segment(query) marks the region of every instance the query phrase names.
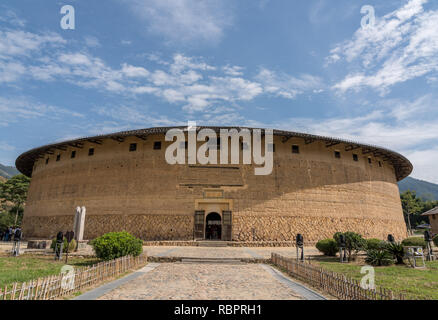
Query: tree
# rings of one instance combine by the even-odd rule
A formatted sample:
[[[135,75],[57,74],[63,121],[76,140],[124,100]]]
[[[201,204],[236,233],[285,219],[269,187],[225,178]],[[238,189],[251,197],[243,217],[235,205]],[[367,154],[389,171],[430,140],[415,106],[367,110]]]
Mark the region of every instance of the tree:
[[[349,231],[347,232],[341,233],[343,232],[337,232],[332,236],[338,245],[340,242],[340,235],[343,234],[345,238],[345,248],[347,252],[347,257],[349,262],[350,261],[355,260],[357,255],[359,251],[365,249],[366,245],[366,240],[359,234],[354,232]]]
[[[428,217],[421,216],[421,214],[437,206],[438,206],[438,201],[432,201],[423,199],[417,197],[415,191],[408,190],[404,192],[400,195],[404,214],[406,219],[407,226],[410,233],[413,226],[415,228],[417,225],[425,223],[428,221]]]
[[[2,204],[6,204],[8,202],[12,203],[16,212],[15,216],[14,225],[16,225],[18,217],[20,210],[22,210],[25,203],[30,182],[30,178],[29,178],[21,174],[13,177],[5,182],[0,184],[0,197]]]
[[[408,190],[401,194],[401,199],[403,211],[407,219],[407,223],[408,229],[409,234],[412,234],[411,219],[411,215],[421,212],[423,207],[421,199],[417,198],[416,196],[416,192],[414,191]]]

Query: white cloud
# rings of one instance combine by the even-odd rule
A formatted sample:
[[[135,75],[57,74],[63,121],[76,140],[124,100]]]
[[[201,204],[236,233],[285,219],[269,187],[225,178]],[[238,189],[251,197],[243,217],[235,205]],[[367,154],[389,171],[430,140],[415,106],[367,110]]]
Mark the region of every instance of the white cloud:
[[[222,68],[224,73],[230,76],[235,76],[235,77],[240,76],[244,75],[243,74],[242,70],[245,68],[238,66],[233,66],[227,65]]]
[[[375,110],[365,115],[353,116],[343,116],[327,118],[296,118],[287,119],[274,123],[262,123],[256,122],[252,125],[264,127],[272,127],[287,130],[311,133],[326,136],[330,136],[384,147],[399,152],[405,156],[412,162],[414,167],[413,176],[433,182],[438,183],[438,172],[436,168],[436,160],[438,156],[438,131],[436,127],[436,117],[438,110],[437,97],[433,95],[426,95],[410,101],[405,101],[394,99],[384,100],[374,106]]]
[[[213,0],[205,0],[201,1],[197,0],[121,0],[129,6],[135,15],[136,15],[146,23],[150,32],[164,37],[171,42],[183,43],[200,41],[207,42],[218,42],[223,36],[224,30],[232,24],[232,16],[229,8],[233,5],[231,1]]]
[[[16,97],[10,98],[0,97],[0,113],[2,116],[0,119],[0,126],[8,126],[11,124],[23,119],[34,119],[39,118],[56,119],[67,116],[79,117],[83,117],[82,114],[59,107],[48,105],[35,102],[25,97]]]
[[[48,45],[62,45],[67,42],[62,37],[55,33],[37,34],[32,33],[19,30],[11,30],[1,31],[0,29],[0,59],[8,59],[12,57],[23,56],[29,56],[39,51]]]
[[[10,152],[15,150],[16,148],[13,146],[4,141],[0,141],[0,150]]]
[[[87,46],[92,48],[99,47],[101,46],[100,42],[97,37],[91,36],[86,36],[84,40],[86,45]]]
[[[426,75],[438,72],[438,10],[425,11],[423,6],[429,0],[410,0],[402,7],[376,20],[374,27],[357,29],[352,39],[338,45],[331,51],[331,55],[327,59],[328,64],[345,60],[356,70],[351,72],[341,80],[332,87],[342,92],[352,89],[357,91],[364,87],[370,87],[379,91],[383,94],[387,92],[391,86],[403,82]],[[358,69],[358,61],[363,65]]]
[[[6,8],[3,5],[0,9],[3,12],[0,16],[0,22],[5,22],[11,24],[12,26],[23,27],[26,25],[26,20],[19,17],[17,15],[13,10]]]
[[[123,64],[122,65],[122,73],[123,73],[128,77],[146,77],[150,75],[149,71],[142,67],[136,67],[125,63]]]
[[[283,98],[289,99],[293,99],[299,94],[306,92],[312,91],[316,92],[320,91],[323,86],[321,78],[314,76],[306,74],[296,77],[283,73],[278,74],[275,72],[266,68],[262,68],[256,77],[257,80],[264,86],[264,90],[269,93]]]
[[[77,52],[73,51],[67,52],[63,46],[65,40],[58,35],[52,34],[40,35],[26,32],[14,31],[8,31],[7,40],[1,38],[0,46],[3,45],[5,58],[0,58],[0,74],[2,82],[14,83],[21,80],[56,81],[66,82],[88,89],[97,89],[121,95],[130,96],[149,94],[157,97],[168,103],[177,105],[188,113],[203,112],[210,112],[213,108],[226,102],[231,107],[236,106],[239,101],[250,101],[263,94],[271,94],[281,97],[291,99],[304,92],[319,92],[321,88],[321,79],[306,74],[296,77],[284,73],[278,74],[264,68],[254,79],[243,76],[243,67],[233,65],[215,66],[208,63],[201,57],[190,57],[176,52],[169,61],[165,61],[155,54],[148,54],[148,58],[159,64],[158,68],[154,69],[123,62],[117,67],[109,65],[104,61],[86,51]],[[43,50],[48,44],[52,46],[51,50]],[[31,62],[26,58],[32,54]]]

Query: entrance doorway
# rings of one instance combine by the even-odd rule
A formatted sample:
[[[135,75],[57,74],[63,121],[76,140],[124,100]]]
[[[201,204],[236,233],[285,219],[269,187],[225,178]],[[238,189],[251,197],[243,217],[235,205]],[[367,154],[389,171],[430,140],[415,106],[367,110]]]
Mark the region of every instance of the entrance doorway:
[[[206,223],[205,238],[208,240],[221,240],[222,224],[221,220],[221,216],[217,213],[216,212],[212,212],[207,215],[206,219]]]

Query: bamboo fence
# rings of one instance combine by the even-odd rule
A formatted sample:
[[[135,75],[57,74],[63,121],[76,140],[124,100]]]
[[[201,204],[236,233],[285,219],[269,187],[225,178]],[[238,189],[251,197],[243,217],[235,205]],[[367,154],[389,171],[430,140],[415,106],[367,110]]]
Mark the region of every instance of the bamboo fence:
[[[113,279],[127,272],[144,266],[147,262],[147,256],[143,254],[137,257],[129,256],[122,257],[112,260],[98,263],[88,267],[75,268],[72,272],[62,273],[22,283],[14,283],[8,287],[0,288],[0,300],[50,300],[70,295],[84,288],[99,284],[105,281]]]
[[[396,295],[390,290],[384,288],[368,289],[363,289],[358,281],[345,276],[345,275],[325,270],[322,268],[312,265],[308,262],[301,262],[292,258],[286,258],[273,252],[271,257],[273,265],[285,270],[290,275],[309,284],[314,287],[328,293],[333,296],[343,300],[405,300],[405,296],[401,294]]]

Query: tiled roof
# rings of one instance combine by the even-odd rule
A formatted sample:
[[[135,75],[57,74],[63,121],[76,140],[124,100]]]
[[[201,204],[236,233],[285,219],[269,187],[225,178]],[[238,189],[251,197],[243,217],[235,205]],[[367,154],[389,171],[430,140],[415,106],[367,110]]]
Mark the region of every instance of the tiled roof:
[[[285,141],[292,137],[298,137],[304,139],[305,143],[311,143],[315,141],[324,141],[328,147],[341,143],[345,144],[345,151],[357,149],[362,149],[362,154],[371,154],[391,163],[394,167],[397,180],[400,181],[409,175],[412,171],[413,167],[409,160],[400,154],[391,150],[380,147],[332,137],[320,136],[310,134],[280,130],[273,130],[274,135],[283,137]],[[67,146],[76,146],[88,141],[98,142],[105,139],[120,139],[130,136],[136,136],[143,139],[149,135],[158,134],[165,134],[168,130],[173,128],[186,129],[187,127],[182,126],[178,127],[158,127],[128,131],[124,131],[120,132],[90,137],[85,137],[67,141],[50,144],[32,149],[20,155],[16,161],[16,166],[19,171],[28,176],[31,176],[35,160],[43,157],[47,153],[52,153],[56,149],[65,150]],[[196,129],[210,128],[218,132],[222,128],[229,129],[233,128],[240,129],[245,128],[251,130],[257,128],[237,127],[232,127],[200,126]]]

